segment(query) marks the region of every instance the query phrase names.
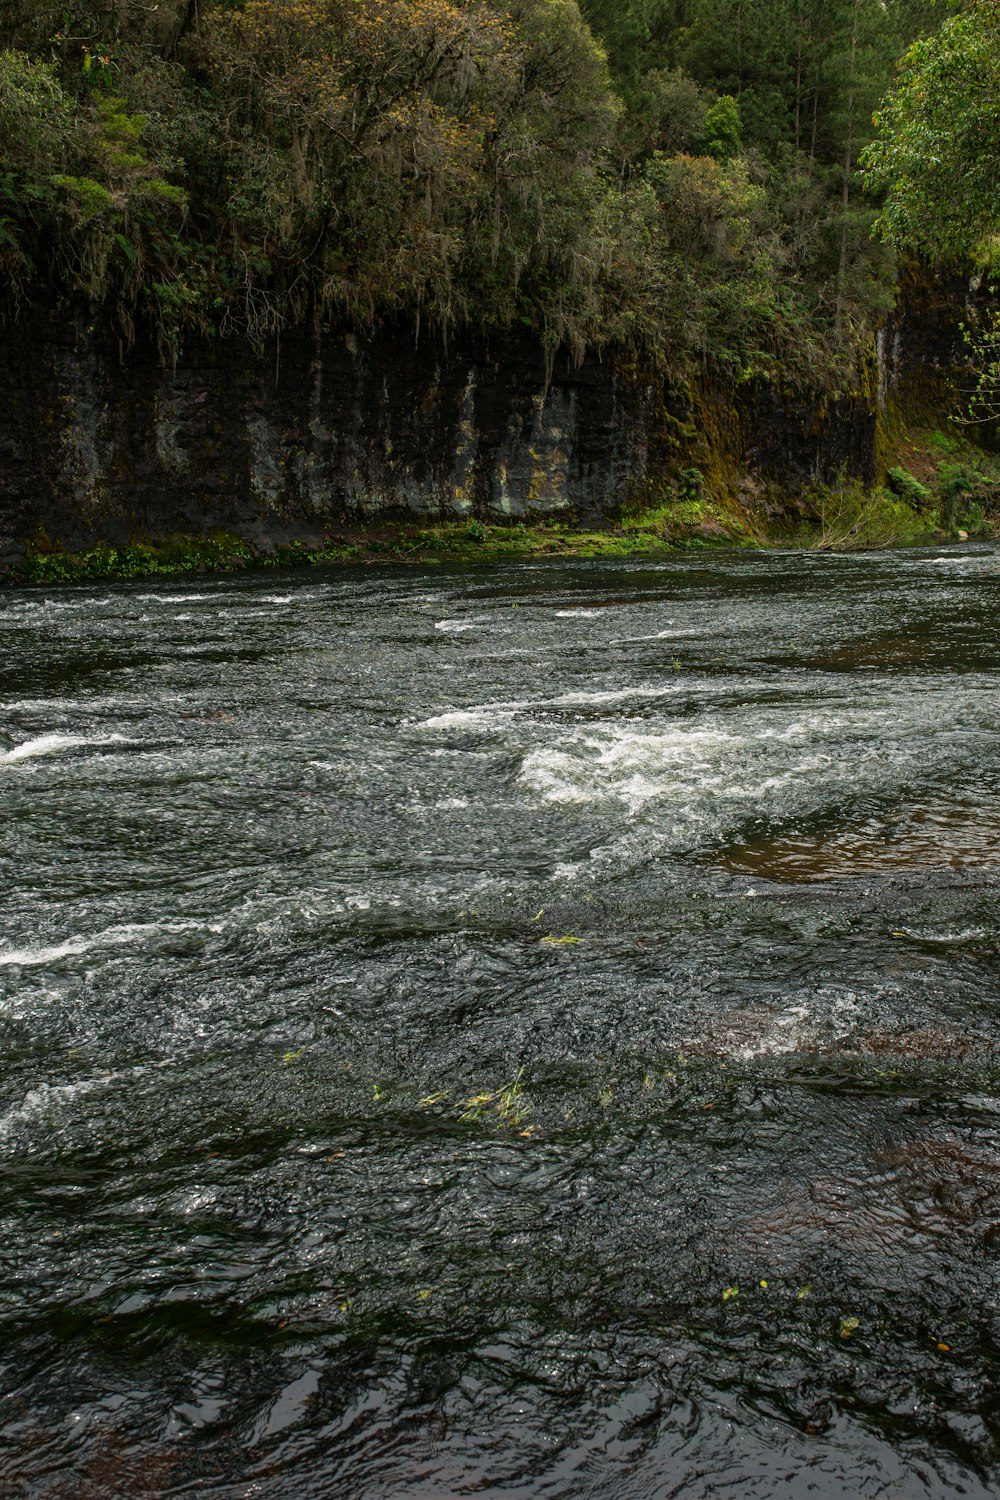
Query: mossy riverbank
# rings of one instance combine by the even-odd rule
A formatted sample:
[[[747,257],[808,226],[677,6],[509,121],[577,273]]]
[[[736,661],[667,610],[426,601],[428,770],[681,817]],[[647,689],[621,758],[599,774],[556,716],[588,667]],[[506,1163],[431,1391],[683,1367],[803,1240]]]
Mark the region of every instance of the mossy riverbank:
[[[202,537],[179,535],[164,539],[141,539],[122,545],[103,544],[74,553],[41,540],[32,543],[23,560],[12,569],[8,580],[16,586],[196,574],[317,566],[383,563],[489,562],[544,557],[636,556],[670,552],[680,545],[709,546],[708,537],[666,538],[649,529],[593,531],[546,523],[497,527],[475,522],[467,524],[438,523],[420,526],[405,523],[353,530],[308,541],[296,540],[264,550],[232,532],[217,531]],[[727,546],[737,539],[722,537]]]
[[[133,539],[126,543],[104,543],[74,551],[53,542],[43,531],[30,539],[23,558],[9,569],[6,582],[16,585],[42,585],[309,566],[380,563],[485,563],[517,559],[653,557],[684,549],[727,547],[841,550],[913,545],[973,535],[1000,536],[1000,461],[968,446],[962,439],[937,432],[909,432],[901,466],[890,468],[885,484],[868,490],[853,482],[836,489],[817,487],[782,505],[770,497],[757,497],[740,506],[714,500],[698,470],[684,470],[661,504],[627,513],[603,529],[588,529],[566,521],[490,524],[477,520],[418,524],[404,521],[340,529],[335,533],[263,547],[230,531]]]

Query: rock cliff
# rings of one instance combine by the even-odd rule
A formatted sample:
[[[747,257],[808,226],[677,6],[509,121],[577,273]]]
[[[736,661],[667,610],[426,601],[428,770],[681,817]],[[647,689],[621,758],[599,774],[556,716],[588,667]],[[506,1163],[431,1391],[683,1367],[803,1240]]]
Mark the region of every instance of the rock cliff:
[[[236,338],[188,344],[173,363],[141,338],[125,349],[108,328],[78,312],[27,315],[4,335],[0,380],[0,564],[9,567],[37,537],[69,550],[163,536],[231,531],[262,551],[296,538],[308,541],[346,526],[470,517],[494,523],[555,516],[597,527],[614,519],[624,505],[663,499],[677,470],[696,464],[731,508],[764,494],[767,509],[791,504],[810,482],[835,482],[844,472],[870,483],[877,467],[877,402],[854,399],[817,404],[767,388],[724,398],[710,390],[671,392],[658,381],[591,355],[578,367],[562,356],[548,368],[542,348],[528,337],[455,345],[447,352],[405,329],[385,330],[373,338],[302,328],[259,350]]]

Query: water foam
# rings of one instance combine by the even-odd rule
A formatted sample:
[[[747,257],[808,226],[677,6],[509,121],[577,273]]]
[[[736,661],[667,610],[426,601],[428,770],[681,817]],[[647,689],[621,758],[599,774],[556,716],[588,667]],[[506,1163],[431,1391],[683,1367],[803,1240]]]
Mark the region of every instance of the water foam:
[[[815,1030],[815,1022],[807,1005],[799,1005],[775,1014],[771,1023],[757,1036],[734,1042],[731,1053],[734,1057],[747,1061],[762,1057],[784,1055],[812,1049]]]
[[[470,620],[452,619],[445,619],[435,623],[435,629],[450,634],[457,634],[473,630],[488,622],[486,616],[480,616]]]
[[[463,710],[455,710],[423,720],[415,727],[428,730],[480,729],[489,724],[508,723],[514,712],[510,705],[498,704]]]
[[[700,790],[718,790],[721,783],[714,757],[742,743],[737,737],[720,730],[674,730],[661,734],[620,733],[604,725],[604,734],[556,745],[537,747],[524,757],[519,778],[522,784],[547,802],[567,804],[617,799],[635,813],[648,802],[673,793],[690,795],[693,774]]]
[[[525,714],[556,708],[597,706],[634,700],[653,700],[678,694],[683,690],[679,683],[666,686],[644,685],[612,690],[577,690],[549,698],[500,701],[449,711],[418,722],[414,727],[427,730],[479,728],[504,724],[516,715]]]
[[[158,1071],[174,1066],[171,1058],[155,1062],[138,1064],[131,1067],[108,1071],[62,1084],[41,1083],[27,1093],[20,1103],[11,1107],[0,1116],[0,1139],[10,1136],[17,1125],[24,1124],[57,1113],[62,1113],[77,1099],[127,1080],[143,1077],[152,1071]]]
[[[142,594],[137,596],[138,600],[166,604],[185,604],[197,602],[218,602],[219,594],[206,594],[187,593],[178,595]]]
[[[668,686],[640,686],[610,690],[585,690],[571,691],[554,698],[535,701],[529,706],[544,707],[598,705],[629,701],[635,699],[655,699],[675,695],[682,690],[680,686],[672,684]]]
[[[121,602],[113,595],[97,598],[87,598],[72,600],[44,597],[40,599],[20,600],[11,606],[11,613],[34,615],[53,613],[72,612],[99,607],[104,607]]]
[[[54,713],[107,710],[116,710],[137,708],[149,710],[149,696],[138,693],[112,693],[108,694],[83,695],[76,697],[42,697],[18,699],[0,705],[0,711],[7,713],[44,713],[50,716]]]
[[[125,737],[119,734],[115,734],[97,737],[56,733],[51,733],[22,742],[0,756],[0,764],[7,764],[47,756],[80,746],[105,744],[124,741]]]
[[[138,946],[149,933],[169,935],[201,928],[205,925],[197,920],[159,923],[127,924],[107,929],[103,932],[86,936],[77,934],[58,944],[41,947],[17,949],[0,953],[0,967],[34,967],[47,965],[63,959],[106,947]]]
[[[667,628],[650,634],[626,637],[612,637],[609,643],[614,645],[644,643],[667,639],[677,639],[700,638],[704,636],[705,632],[697,629],[683,629]]]
[[[9,1136],[17,1125],[25,1123],[38,1116],[47,1114],[79,1097],[106,1086],[114,1080],[117,1075],[110,1073],[103,1077],[83,1079],[69,1084],[55,1085],[43,1083],[31,1090],[19,1104],[6,1111],[0,1118],[0,1139]]]
[[[0,952],[0,967],[14,966],[19,967],[42,965],[57,961],[61,958],[81,954],[91,945],[88,941],[80,936],[66,940],[61,944],[45,948],[14,950],[6,953]]]

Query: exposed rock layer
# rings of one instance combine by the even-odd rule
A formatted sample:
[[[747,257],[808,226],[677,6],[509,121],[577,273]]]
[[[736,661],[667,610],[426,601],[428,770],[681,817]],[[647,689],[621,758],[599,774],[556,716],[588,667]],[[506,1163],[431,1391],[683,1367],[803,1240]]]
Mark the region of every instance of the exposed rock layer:
[[[149,537],[231,530],[261,548],[296,538],[310,539],[350,524],[473,516],[489,521],[560,515],[592,525],[615,518],[624,504],[664,499],[672,475],[684,465],[700,465],[731,507],[765,496],[765,510],[790,505],[810,481],[834,481],[846,472],[869,482],[876,472],[877,402],[844,399],[819,406],[765,387],[726,399],[711,392],[670,393],[659,383],[590,356],[579,368],[560,358],[548,373],[542,349],[526,337],[453,347],[448,353],[405,330],[383,332],[373,339],[302,329],[259,352],[240,339],[190,342],[172,366],[142,339],[125,352],[108,328],[81,313],[26,317],[5,335],[0,380],[0,562],[9,565],[38,537],[71,549]]]

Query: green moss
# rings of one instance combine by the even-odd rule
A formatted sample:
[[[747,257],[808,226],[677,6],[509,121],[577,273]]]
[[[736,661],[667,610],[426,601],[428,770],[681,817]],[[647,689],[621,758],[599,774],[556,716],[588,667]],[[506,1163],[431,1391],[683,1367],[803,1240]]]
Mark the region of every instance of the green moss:
[[[552,524],[489,526],[479,522],[442,523],[418,527],[406,524],[354,536],[330,536],[315,544],[295,541],[263,554],[240,537],[222,532],[207,536],[135,541],[118,547],[105,544],[74,553],[52,544],[42,530],[29,541],[26,555],[14,572],[15,582],[38,585],[196,573],[224,573],[239,570],[387,560],[411,562],[458,561],[483,562],[532,557],[565,557],[637,556],[666,551],[685,542],[681,535],[668,535],[660,516],[656,512],[615,531],[590,531]]]

